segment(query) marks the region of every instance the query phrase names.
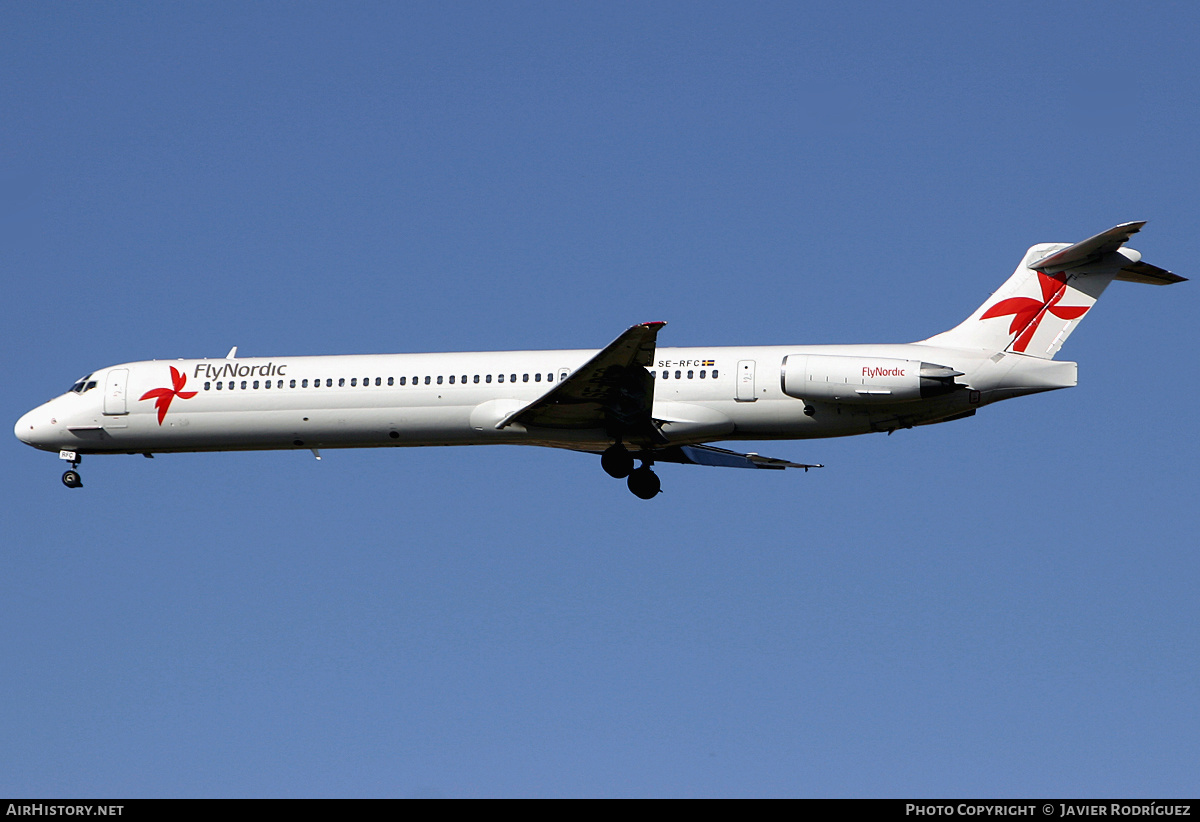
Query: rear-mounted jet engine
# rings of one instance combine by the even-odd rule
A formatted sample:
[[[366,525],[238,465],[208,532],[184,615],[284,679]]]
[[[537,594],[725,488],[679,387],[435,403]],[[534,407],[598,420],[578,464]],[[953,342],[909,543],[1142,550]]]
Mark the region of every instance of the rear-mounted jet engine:
[[[930,398],[950,393],[959,387],[953,380],[964,373],[946,366],[914,360],[887,358],[828,355],[788,355],[783,358],[781,374],[782,391],[789,396],[807,401],[830,401],[862,403],[907,401]]]

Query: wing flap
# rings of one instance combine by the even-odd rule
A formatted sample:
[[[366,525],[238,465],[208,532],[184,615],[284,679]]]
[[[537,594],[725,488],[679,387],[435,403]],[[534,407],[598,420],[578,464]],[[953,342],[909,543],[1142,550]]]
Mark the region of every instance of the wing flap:
[[[781,470],[788,468],[800,468],[806,471],[811,468],[823,468],[822,464],[802,464],[780,459],[762,456],[756,453],[744,454],[711,446],[699,445],[684,445],[653,452],[653,460],[660,461],[723,467]]]

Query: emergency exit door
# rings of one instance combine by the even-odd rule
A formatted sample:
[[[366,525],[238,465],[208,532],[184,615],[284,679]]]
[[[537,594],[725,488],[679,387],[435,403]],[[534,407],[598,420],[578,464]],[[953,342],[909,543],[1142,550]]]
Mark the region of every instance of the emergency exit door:
[[[736,400],[740,402],[751,402],[757,399],[755,391],[755,360],[742,360],[738,364],[736,391]]]

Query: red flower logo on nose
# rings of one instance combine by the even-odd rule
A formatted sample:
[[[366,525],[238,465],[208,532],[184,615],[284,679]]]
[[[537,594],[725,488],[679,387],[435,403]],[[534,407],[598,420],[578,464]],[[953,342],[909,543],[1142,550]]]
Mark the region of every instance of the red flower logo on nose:
[[[1066,281],[1057,279],[1038,270],[1038,278],[1042,294],[1042,300],[1026,297],[1016,297],[1003,300],[993,306],[981,316],[981,320],[1013,314],[1009,332],[1019,335],[1013,343],[1013,350],[1021,353],[1025,351],[1047,312],[1063,320],[1077,319],[1087,312],[1090,306],[1060,306],[1059,302],[1065,294],[1067,287]]]
[[[147,392],[141,397],[140,402],[155,397],[155,407],[157,411],[158,424],[161,426],[172,400],[177,396],[181,399],[190,399],[198,393],[194,391],[182,391],[187,381],[186,375],[170,366],[173,388],[158,388]]]

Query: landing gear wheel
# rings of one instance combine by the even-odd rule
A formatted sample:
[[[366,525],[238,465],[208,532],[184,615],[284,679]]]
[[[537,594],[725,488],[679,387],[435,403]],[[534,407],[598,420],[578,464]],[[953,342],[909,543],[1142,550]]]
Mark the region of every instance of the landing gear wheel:
[[[77,488],[82,486],[81,478],[78,472],[74,470],[67,470],[62,476],[62,481],[64,485],[70,488]]]
[[[661,490],[661,482],[657,475],[646,465],[631,472],[628,477],[627,483],[630,491],[639,498],[649,500],[659,494]]]
[[[634,459],[621,443],[616,443],[605,450],[601,456],[601,464],[604,471],[612,477],[617,478],[624,478],[630,475],[634,467]]]

